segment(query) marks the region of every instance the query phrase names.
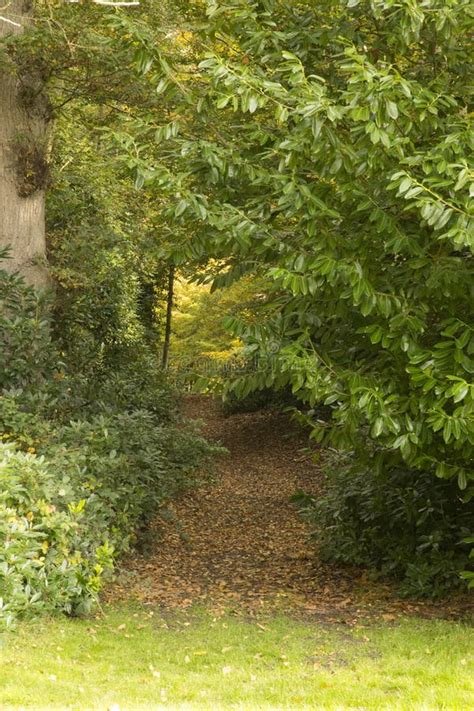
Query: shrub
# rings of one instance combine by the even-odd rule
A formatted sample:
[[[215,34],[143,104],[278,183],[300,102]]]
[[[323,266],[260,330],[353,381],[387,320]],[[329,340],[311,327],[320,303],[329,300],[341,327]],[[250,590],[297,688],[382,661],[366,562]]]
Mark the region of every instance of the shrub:
[[[50,440],[42,445],[36,442],[41,453],[20,451],[14,444],[0,444],[0,481],[2,493],[0,500],[0,595],[2,602],[0,617],[9,624],[19,613],[60,610],[69,613],[87,612],[103,582],[104,574],[113,567],[116,558],[136,541],[138,530],[143,528],[167,499],[195,483],[195,466],[212,451],[204,440],[188,431],[157,425],[153,416],[144,410],[129,414],[99,415],[89,421],[73,421],[65,427],[50,427]]]
[[[70,613],[87,610],[94,596],[98,592],[103,571],[112,565],[113,546],[107,541],[101,541],[99,533],[92,536],[95,544],[91,546],[84,535],[87,529],[95,525],[95,521],[85,516],[87,499],[79,498],[79,488],[65,472],[60,478],[52,465],[34,454],[19,452],[11,445],[0,445],[0,472],[2,491],[0,502],[0,583],[1,595],[0,620],[9,626],[18,614],[60,610]]]
[[[165,501],[196,482],[196,470],[215,450],[190,428],[176,422],[172,393],[149,356],[141,352],[113,367],[98,369],[95,379],[69,374],[59,359],[35,294],[19,278],[0,271],[0,292],[3,296],[1,319],[6,328],[0,343],[0,362],[9,364],[9,370],[0,387],[0,624],[11,625],[18,615],[58,611],[76,615],[88,610],[119,555],[128,550]]]
[[[406,595],[437,596],[461,584],[459,572],[469,565],[469,544],[467,540],[474,515],[474,502],[464,503],[456,481],[433,479],[431,473],[400,468],[366,468],[355,466],[352,460],[334,454],[326,463],[326,490],[319,500],[299,493],[293,499],[313,528],[312,538],[322,559],[341,563],[368,566],[378,575],[392,578],[400,582],[400,591]]]
[[[11,388],[40,382],[53,367],[54,355],[51,350],[49,334],[50,324],[45,307],[45,298],[28,288],[20,278],[1,269],[0,274],[0,389],[7,387]],[[0,262],[8,257],[8,251],[0,249]]]

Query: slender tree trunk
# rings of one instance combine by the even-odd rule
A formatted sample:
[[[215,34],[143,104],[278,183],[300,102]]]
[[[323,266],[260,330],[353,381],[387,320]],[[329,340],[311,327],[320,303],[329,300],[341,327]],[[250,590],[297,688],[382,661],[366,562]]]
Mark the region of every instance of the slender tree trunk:
[[[173,304],[174,290],[175,268],[172,264],[169,269],[168,279],[166,322],[162,358],[162,367],[165,371],[168,366],[170,345],[172,317]]]
[[[39,62],[35,60],[21,64],[0,59],[0,249],[10,247],[10,259],[2,262],[0,266],[11,272],[20,272],[31,285],[44,287],[49,281],[45,258],[46,250],[45,227],[45,190],[47,179],[47,149],[50,114],[49,103],[44,93],[42,70]],[[32,4],[29,0],[9,0],[0,11],[0,43],[7,35],[23,33],[29,24]]]

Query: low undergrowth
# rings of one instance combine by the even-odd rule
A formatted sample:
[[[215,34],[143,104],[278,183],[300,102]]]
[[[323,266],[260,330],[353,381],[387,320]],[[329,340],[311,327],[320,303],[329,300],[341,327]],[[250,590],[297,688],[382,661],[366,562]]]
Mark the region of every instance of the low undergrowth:
[[[214,451],[193,429],[178,422],[174,408],[173,395],[147,352],[122,354],[121,363],[83,375],[69,372],[52,339],[47,305],[18,278],[0,271],[0,359],[4,367],[0,374],[0,625],[12,625],[18,616],[58,611],[74,614],[87,613],[118,556],[129,548],[166,500],[196,483],[197,470]]]
[[[454,588],[464,586],[461,572],[464,568],[466,577],[473,574],[468,569],[472,568],[470,555],[471,545],[470,533],[474,516],[474,500],[464,501],[456,481],[433,478],[432,473],[398,468],[387,469],[357,465],[350,456],[326,452],[324,459],[325,482],[323,495],[316,499],[301,492],[292,497],[294,502],[313,529],[312,536],[320,558],[326,561],[369,567],[375,575],[395,579],[398,583],[400,592],[407,595],[436,597],[447,593]]]

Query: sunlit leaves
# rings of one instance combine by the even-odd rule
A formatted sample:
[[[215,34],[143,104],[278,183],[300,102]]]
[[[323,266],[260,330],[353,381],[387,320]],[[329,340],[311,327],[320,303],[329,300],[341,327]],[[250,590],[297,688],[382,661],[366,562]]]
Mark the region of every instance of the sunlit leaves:
[[[456,476],[463,487],[473,433],[471,386],[473,346],[470,326],[455,319],[468,311],[469,278],[468,253],[461,251],[472,243],[472,218],[469,201],[473,175],[466,158],[470,141],[463,100],[451,92],[449,65],[439,72],[429,50],[433,27],[459,42],[455,61],[462,64],[462,1],[449,10],[406,5],[397,15],[390,4],[348,2],[349,12],[382,21],[382,40],[368,28],[355,30],[342,7],[329,14],[325,6],[308,5],[307,24],[313,28],[313,45],[305,43],[308,31],[280,6],[272,8],[285,28],[277,33],[267,27],[265,14],[252,5],[221,2],[212,11],[216,29],[224,31],[237,55],[252,56],[244,64],[211,52],[199,66],[211,85],[208,99],[224,122],[219,129],[241,145],[211,169],[217,172],[209,205],[209,250],[250,254],[274,283],[274,305],[260,329],[238,327],[240,337],[263,353],[271,334],[282,345],[264,370],[238,379],[230,386],[240,397],[259,387],[289,387],[311,405],[323,401],[333,408],[333,421],[317,427],[318,440],[353,448],[365,435],[412,467],[428,468],[442,476]],[[200,152],[201,166],[211,162],[211,153]],[[454,46],[450,39],[443,48],[446,57]],[[333,54],[325,41],[332,35]],[[233,177],[224,178],[233,163]],[[322,21],[329,29],[320,33]],[[255,41],[262,30],[262,43]]]
[[[209,5],[209,23],[196,41],[202,43],[193,89],[196,102],[182,101],[180,120],[189,135],[173,134],[158,160],[167,170],[154,168],[158,185],[174,196],[169,218],[189,226],[196,255],[240,263],[269,279],[265,313],[258,324],[231,324],[233,331],[263,360],[261,369],[236,379],[229,387],[240,396],[262,387],[289,388],[312,407],[324,401],[332,412],[326,423],[315,422],[315,437],[322,442],[423,469],[467,482],[473,441],[472,379],[474,343],[469,315],[472,296],[471,250],[473,238],[472,191],[472,134],[464,93],[469,61],[464,2],[395,5],[385,2],[306,3],[297,9],[276,1],[266,5],[235,0]],[[270,341],[280,344],[270,361],[266,360]],[[225,267],[215,286],[226,285]]]

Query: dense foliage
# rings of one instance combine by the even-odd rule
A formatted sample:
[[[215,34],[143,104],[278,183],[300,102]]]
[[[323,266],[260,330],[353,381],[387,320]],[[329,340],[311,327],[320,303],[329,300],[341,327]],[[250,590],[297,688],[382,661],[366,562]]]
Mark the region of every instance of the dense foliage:
[[[0,392],[0,474],[2,493],[0,499],[0,623],[9,625],[20,614],[59,610],[75,614],[88,610],[117,556],[126,551],[169,498],[196,482],[196,468],[214,451],[197,434],[175,422],[173,398],[151,354],[129,353],[126,366],[117,361],[83,374],[70,369],[61,360],[51,336],[50,317],[40,298],[19,279],[0,270],[1,317],[0,361],[3,365]]]
[[[175,398],[159,369],[159,348],[164,275],[168,267],[162,248],[167,236],[158,225],[159,203],[134,191],[102,141],[101,129],[112,126],[127,111],[148,110],[158,102],[139,82],[133,69],[136,48],[119,50],[105,12],[87,5],[75,6],[47,1],[35,3],[35,21],[25,34],[7,37],[1,48],[2,70],[14,73],[22,87],[30,78],[49,91],[44,107],[55,120],[50,158],[47,215],[49,265],[53,289],[48,299],[33,292],[17,277],[0,270],[0,471],[2,494],[0,505],[0,623],[10,625],[19,614],[59,610],[74,614],[88,609],[118,556],[132,545],[169,498],[194,483],[198,466],[214,451],[193,430],[176,420]],[[24,111],[33,110],[26,94],[22,96]],[[159,17],[167,16],[163,5]]]
[[[83,4],[38,0],[32,31],[6,43],[2,56],[21,78],[36,68],[49,91],[51,115],[55,117],[48,210],[49,260],[56,291],[47,319],[41,302],[17,279],[1,273],[0,422],[4,432],[3,473],[8,484],[2,506],[2,536],[7,544],[1,566],[6,616],[31,608],[80,610],[97,591],[103,571],[165,498],[189,483],[192,466],[207,451],[203,441],[170,425],[171,395],[156,370],[167,272],[171,264],[183,275],[238,295],[209,296],[190,307],[191,318],[178,326],[186,359],[242,343],[251,368],[217,382],[234,399],[269,391],[290,392],[298,399],[300,416],[320,444],[346,454],[328,478],[327,496],[315,509],[324,554],[340,561],[366,563],[404,579],[410,591],[439,592],[457,580],[457,571],[467,567],[467,502],[473,497],[474,391],[474,325],[471,318],[474,172],[468,160],[473,146],[467,90],[472,54],[469,31],[473,13],[467,1],[316,0],[229,0],[158,5],[142,0],[139,15]],[[220,317],[226,307],[231,341],[220,331],[195,333],[193,324]]]
[[[201,59],[198,74],[190,90],[187,78],[179,117],[168,131],[166,148],[154,153],[143,125],[135,127],[146,148],[136,166],[149,184],[179,196],[168,208],[168,215],[195,232],[190,256],[211,255],[221,261],[215,285],[226,286],[246,273],[271,279],[266,308],[256,324],[229,318],[228,326],[260,359],[260,368],[230,382],[230,390],[242,398],[254,389],[290,387],[303,404],[316,441],[350,452],[369,471],[407,471],[407,476],[425,481],[427,475],[456,481],[466,500],[472,496],[474,421],[472,373],[474,369],[474,331],[471,317],[474,173],[467,157],[472,155],[472,131],[466,86],[472,55],[469,31],[472,13],[466,0],[412,2],[297,2],[231,0],[207,3],[208,22],[194,36],[194,54]],[[159,86],[175,104],[181,88],[179,73],[165,72]],[[320,421],[314,408],[322,403],[330,407],[332,416]],[[144,40],[151,62],[158,60],[155,49]]]
[[[397,580],[400,592],[406,595],[437,596],[463,583],[458,574],[463,568],[469,555],[469,536],[474,515],[474,502],[464,503],[456,481],[433,478],[430,472],[414,472],[405,468],[371,470],[353,461],[351,457],[333,453],[325,457],[325,483],[323,495],[315,499],[300,491],[292,499],[313,530],[312,537],[321,559],[345,564],[368,566],[379,575]]]
[[[51,274],[55,282],[54,323],[55,333],[70,364],[84,372],[96,372],[111,363],[126,362],[130,355],[159,347],[165,286],[166,264],[157,257],[160,233],[154,225],[155,210],[142,195],[137,194],[116,168],[113,161],[107,161],[107,152],[88,127],[66,113],[56,125],[54,159],[51,167],[52,181],[47,202],[47,219]],[[90,107],[89,112],[97,119],[97,112]]]
[[[266,321],[246,334],[262,349],[270,337],[281,343],[272,372],[258,373],[241,388],[259,386],[271,377],[276,387],[290,382],[300,397],[313,405],[322,400],[334,407],[332,421],[318,430],[323,441],[365,448],[369,439],[375,454],[447,477],[456,477],[464,490],[472,471],[473,415],[470,377],[473,367],[474,332],[468,318],[472,301],[472,220],[469,216],[469,191],[473,176],[464,161],[473,146],[463,89],[469,55],[465,2],[437,5],[413,15],[409,6],[396,11],[388,2],[373,7],[359,2],[346,13],[342,7],[306,4],[291,10],[281,3],[235,3],[214,7],[218,31],[229,33],[241,55],[226,61],[214,55],[200,65],[210,73],[213,85],[208,98],[237,113],[242,150],[234,163],[230,151],[216,141],[207,151],[222,158],[213,211],[224,197],[231,205],[212,233],[217,248],[239,237],[232,245],[243,257],[252,255],[275,280]],[[209,162],[199,145],[192,147],[203,173]],[[241,221],[232,225],[236,210],[242,213]],[[237,178],[227,179],[231,167]]]

